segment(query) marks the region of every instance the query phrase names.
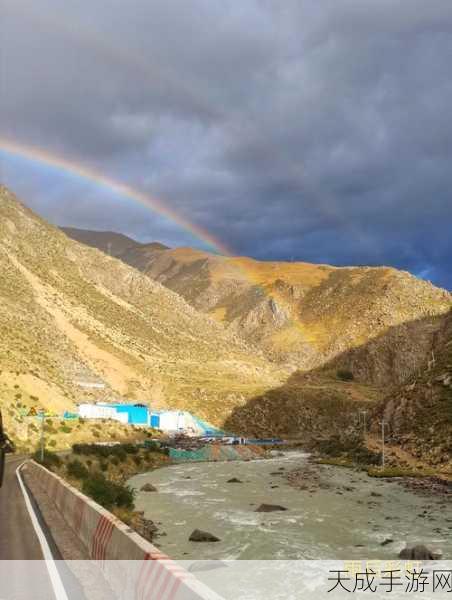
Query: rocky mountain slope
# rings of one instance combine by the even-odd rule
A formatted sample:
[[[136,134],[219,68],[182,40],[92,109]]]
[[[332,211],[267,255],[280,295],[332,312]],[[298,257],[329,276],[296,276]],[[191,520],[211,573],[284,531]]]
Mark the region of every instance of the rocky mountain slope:
[[[375,268],[367,267],[340,268],[305,263],[261,262],[249,258],[219,256],[189,248],[166,249],[155,244],[143,245],[132,244],[117,254],[119,258],[185,298],[192,306],[214,318],[254,347],[262,350],[271,361],[289,366],[294,371],[309,371],[336,360],[338,368],[351,370],[358,381],[376,384],[400,383],[425,364],[432,347],[434,337],[441,326],[441,318],[452,306],[452,295],[407,273],[386,267]],[[99,247],[96,236],[84,235],[84,242]]]
[[[186,408],[216,423],[221,423],[232,408],[284,379],[285,375],[270,365],[264,357],[249,349],[243,340],[208,316],[198,312],[180,296],[120,261],[96,250],[77,243],[35,215],[18,201],[6,188],[0,187],[0,200],[0,402],[9,429],[19,428],[25,422],[21,416],[25,407],[40,406],[59,412],[74,409],[75,403],[85,399],[126,398],[166,406]],[[104,390],[87,389],[79,383],[99,382],[105,386]]]
[[[374,430],[378,434],[382,417],[388,425],[388,440],[416,457],[432,464],[444,466],[448,465],[452,475],[452,312],[450,312],[436,334],[429,361],[423,368],[418,370],[404,385],[390,391],[374,415]]]

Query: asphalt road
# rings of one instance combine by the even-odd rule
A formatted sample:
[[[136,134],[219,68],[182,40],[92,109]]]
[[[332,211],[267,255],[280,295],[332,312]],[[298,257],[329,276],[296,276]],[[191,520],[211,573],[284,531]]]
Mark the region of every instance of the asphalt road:
[[[32,598],[38,600],[54,600],[55,596],[48,574],[42,551],[26,506],[23,495],[16,476],[16,470],[23,460],[15,457],[8,457],[6,467],[4,483],[0,491],[0,568],[1,596],[6,600],[13,599],[27,600]]]
[[[16,475],[16,470],[23,460],[15,457],[7,457],[4,483],[0,491],[0,560],[43,560],[43,554],[29,515]]]

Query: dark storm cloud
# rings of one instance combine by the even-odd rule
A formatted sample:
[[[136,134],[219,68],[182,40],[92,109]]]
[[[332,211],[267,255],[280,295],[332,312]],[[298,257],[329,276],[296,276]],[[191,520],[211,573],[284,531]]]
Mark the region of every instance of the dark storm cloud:
[[[76,1],[5,0],[0,36],[1,60],[0,126],[3,135],[38,145],[101,170],[164,199],[169,206],[213,233],[237,252],[263,258],[296,259],[339,264],[393,264],[452,289],[452,169],[452,86],[449,74],[452,61],[452,6],[449,0],[321,0],[260,0],[226,3],[220,0],[155,0],[150,4],[139,0],[97,0],[88,6]],[[115,201],[104,191],[33,170],[3,159],[4,176],[12,186],[25,191],[29,202],[55,221],[87,227],[117,229],[144,239],[156,238],[174,244],[193,243],[192,238],[168,222],[132,204]]]

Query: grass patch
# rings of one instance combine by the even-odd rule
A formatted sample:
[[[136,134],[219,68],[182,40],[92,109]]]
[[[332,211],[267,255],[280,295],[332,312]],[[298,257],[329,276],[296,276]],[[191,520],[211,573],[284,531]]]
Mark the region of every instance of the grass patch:
[[[432,470],[417,470],[409,469],[398,467],[389,467],[385,468],[377,467],[372,467],[367,470],[367,472],[370,477],[381,478],[389,478],[406,477],[423,478],[435,475],[435,472]]]

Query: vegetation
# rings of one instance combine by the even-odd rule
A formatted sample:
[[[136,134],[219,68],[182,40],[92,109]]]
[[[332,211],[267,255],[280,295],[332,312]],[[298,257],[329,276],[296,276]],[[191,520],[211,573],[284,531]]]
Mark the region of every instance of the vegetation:
[[[40,448],[33,453],[32,457],[34,460],[45,467],[50,470],[54,470],[61,466],[62,462],[61,458],[55,453],[48,450],[44,450],[43,457]]]
[[[378,465],[381,461],[381,455],[372,451],[367,448],[361,435],[353,434],[348,435],[337,435],[333,436],[328,439],[320,441],[317,446],[318,450],[324,455],[330,458],[334,458],[345,463],[354,463],[360,465]]]
[[[431,476],[436,473],[432,470],[415,470],[408,468],[404,468],[392,466],[384,468],[371,468],[367,471],[369,476],[377,478],[388,478],[407,477],[422,478]]]
[[[132,510],[134,507],[134,494],[130,487],[110,481],[101,473],[95,473],[83,479],[82,488],[83,492],[105,508],[111,510],[114,508],[123,508]]]
[[[67,463],[66,468],[67,475],[72,478],[80,479],[84,479],[88,478],[89,474],[88,470],[79,460],[75,459]]]
[[[111,511],[120,519],[141,532],[142,516],[134,510],[134,493],[126,483],[129,478],[142,470],[147,471],[167,463],[168,459],[162,451],[152,451],[147,448],[126,443],[109,446],[98,446],[94,444],[75,444],[73,452],[69,456],[60,458],[56,455],[50,454],[50,461],[57,459],[53,470],[64,478],[68,478],[72,484],[105,508]]]
[[[72,448],[74,454],[100,457],[104,458],[117,457],[121,460],[125,460],[128,454],[131,455],[136,455],[139,450],[137,446],[129,443],[123,444],[102,445],[94,444],[74,444]]]
[[[352,372],[348,370],[344,369],[339,369],[337,372],[337,376],[339,380],[346,381],[352,381],[354,380],[354,376]]]

